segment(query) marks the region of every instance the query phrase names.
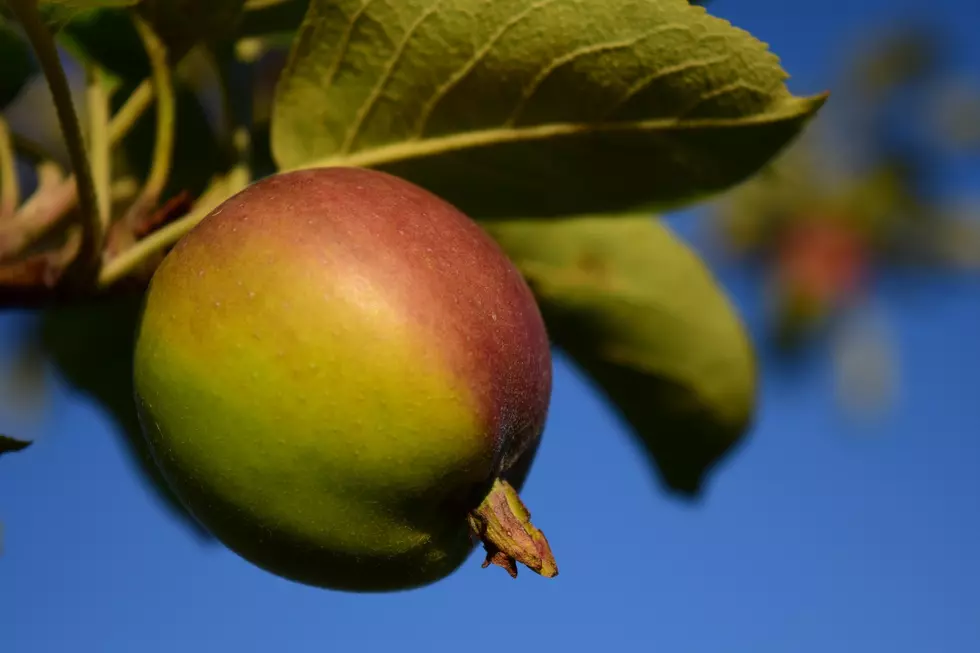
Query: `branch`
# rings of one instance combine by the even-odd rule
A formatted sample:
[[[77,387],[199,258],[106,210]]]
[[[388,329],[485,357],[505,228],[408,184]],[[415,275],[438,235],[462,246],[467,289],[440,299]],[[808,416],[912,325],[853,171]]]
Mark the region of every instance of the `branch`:
[[[66,278],[83,284],[91,281],[93,276],[97,276],[101,260],[104,232],[99,214],[94,183],[78,118],[75,111],[67,78],[61,64],[54,39],[44,24],[39,12],[37,0],[9,0],[8,4],[23,28],[29,40],[44,74],[54,101],[59,122],[73,167],[83,228],[78,255],[66,271]]]

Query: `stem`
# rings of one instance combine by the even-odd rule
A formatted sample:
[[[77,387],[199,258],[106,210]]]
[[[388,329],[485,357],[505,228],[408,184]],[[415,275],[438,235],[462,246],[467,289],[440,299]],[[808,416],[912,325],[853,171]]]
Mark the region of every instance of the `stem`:
[[[107,262],[103,268],[97,285],[103,289],[113,285],[137,269],[146,260],[171,246],[191,230],[219,204],[244,187],[240,177],[233,172],[228,175],[215,179],[198,200],[193,210],[178,220],[150,234]]]
[[[0,224],[0,260],[4,260],[14,258],[46,235],[58,224],[60,217],[66,215],[75,204],[77,197],[76,187],[73,178],[53,180],[57,173],[57,166],[50,161],[38,166],[39,185],[36,191],[19,209],[12,220]]]
[[[102,73],[97,67],[89,66],[86,71],[87,82],[86,95],[87,116],[89,121],[89,154],[98,205],[98,212],[103,233],[108,228],[111,212],[111,168],[109,135],[108,131],[109,115],[109,97]]]
[[[142,196],[155,202],[163,192],[171,170],[176,114],[176,102],[166,47],[149,25],[141,18],[134,14],[133,21],[150,61],[152,86],[157,102],[156,138],[153,158],[150,171],[142,192]]]
[[[132,128],[137,121],[152,103],[154,95],[153,84],[148,80],[143,80],[134,90],[123,105],[112,118],[109,125],[109,140],[114,145],[118,144]]]
[[[53,184],[43,192],[39,191],[36,195],[18,210],[9,228],[0,228],[0,259],[12,257],[33,244],[59,223],[62,218],[77,205],[78,199],[75,177],[71,175],[59,182],[57,186]],[[152,102],[154,97],[153,86],[145,79],[132,93],[124,104],[108,123],[108,138],[110,148],[118,144],[128,133]],[[15,134],[16,146],[33,158],[43,160],[52,158],[39,145],[25,138]]]
[[[4,117],[0,114],[0,218],[6,217],[13,214],[20,202],[20,190],[16,167],[16,158],[9,128]]]
[[[70,278],[85,283],[98,274],[104,233],[98,211],[96,193],[80,125],[75,111],[67,78],[61,65],[54,39],[45,26],[39,12],[37,0],[8,0],[8,5],[14,13],[29,40],[44,74],[54,101],[59,122],[74,172],[83,227],[82,240],[77,259],[65,273]]]

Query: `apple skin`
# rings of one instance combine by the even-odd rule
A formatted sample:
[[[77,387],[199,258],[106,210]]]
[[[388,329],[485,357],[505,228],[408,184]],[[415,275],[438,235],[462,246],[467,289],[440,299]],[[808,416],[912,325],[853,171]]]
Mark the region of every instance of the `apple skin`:
[[[133,368],[136,402],[147,443],[164,476],[191,513],[229,548],[266,571],[308,585],[354,591],[395,591],[430,584],[455,571],[473,549],[466,519],[499,476],[520,489],[538,445],[550,402],[552,367],[547,331],[531,291],[505,254],[481,228],[448,203],[416,185],[385,173],[355,168],[322,168],[277,174],[256,182],[215,209],[170,251],[150,281],[138,329]]]

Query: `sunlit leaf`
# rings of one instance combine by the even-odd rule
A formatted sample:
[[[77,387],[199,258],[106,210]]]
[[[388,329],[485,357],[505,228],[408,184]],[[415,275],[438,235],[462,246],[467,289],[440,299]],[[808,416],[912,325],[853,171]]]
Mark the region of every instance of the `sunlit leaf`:
[[[756,376],[754,352],[737,314],[700,259],[665,226],[648,216],[595,216],[542,221],[494,221],[484,225],[519,267],[536,294],[553,341],[572,357],[629,423],[659,469],[665,484],[683,494],[697,494],[706,472],[743,436],[750,424],[755,408]]]
[[[278,90],[272,125],[272,150],[281,168],[321,165],[353,165],[380,168],[423,185],[477,217],[550,216],[680,204],[723,189],[755,172],[797,134],[824,101],[824,97],[800,98],[789,93],[778,60],[759,40],[683,0],[404,0],[398,3],[363,0],[313,0]]]

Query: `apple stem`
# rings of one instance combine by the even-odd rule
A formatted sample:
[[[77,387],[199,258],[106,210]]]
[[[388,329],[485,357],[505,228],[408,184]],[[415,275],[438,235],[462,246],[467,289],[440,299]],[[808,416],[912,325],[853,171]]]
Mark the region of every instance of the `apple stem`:
[[[482,541],[487,555],[482,567],[486,569],[491,563],[500,566],[513,578],[517,577],[517,561],[540,575],[550,578],[558,574],[557,565],[545,535],[530,522],[530,514],[514,488],[507,482],[498,478],[481,504],[469,516],[470,527],[476,537]]]

